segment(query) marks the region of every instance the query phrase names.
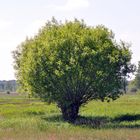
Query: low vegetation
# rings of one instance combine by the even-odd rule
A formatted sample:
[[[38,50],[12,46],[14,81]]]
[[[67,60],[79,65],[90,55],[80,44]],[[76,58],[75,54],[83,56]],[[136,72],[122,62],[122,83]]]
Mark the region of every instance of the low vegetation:
[[[40,101],[37,99],[29,98],[21,96],[17,96],[7,95],[6,96],[2,95],[0,98],[0,139],[3,140],[64,140],[68,139],[73,140],[77,139],[80,140],[85,140],[83,139],[90,140],[96,139],[103,140],[138,140],[140,137],[140,95],[127,95],[123,96],[119,99],[113,102],[107,103],[108,102],[103,103],[99,101],[92,101],[87,104],[80,109],[80,117],[76,120],[75,124],[71,124],[63,121],[59,108],[54,104],[49,105]]]

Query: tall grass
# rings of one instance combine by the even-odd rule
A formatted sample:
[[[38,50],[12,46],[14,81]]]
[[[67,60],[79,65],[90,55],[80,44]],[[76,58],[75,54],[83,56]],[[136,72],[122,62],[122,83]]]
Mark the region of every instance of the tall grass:
[[[89,140],[95,139],[104,140],[124,140],[128,139],[139,140],[140,138],[140,95],[126,95],[113,102],[107,103],[103,103],[99,101],[93,101],[84,106],[80,110],[80,116],[74,124],[70,124],[66,122],[64,122],[61,116],[61,113],[55,104],[51,104],[49,105],[38,100],[34,99],[28,99],[24,97],[20,98],[14,97],[8,98],[3,96],[0,100],[0,140],[44,140],[48,139],[55,140],[65,140],[69,139],[73,140],[77,139],[84,140],[84,139]]]

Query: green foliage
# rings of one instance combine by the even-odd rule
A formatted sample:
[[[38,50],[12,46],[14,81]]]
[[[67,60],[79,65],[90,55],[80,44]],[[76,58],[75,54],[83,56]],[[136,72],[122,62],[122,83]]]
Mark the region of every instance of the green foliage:
[[[135,79],[134,79],[130,81],[129,80],[127,87],[127,93],[130,94],[136,94],[138,91],[138,89],[135,84]]]
[[[140,60],[138,63],[138,66],[135,79],[134,82],[134,83],[136,87],[136,88],[140,89]]]
[[[53,18],[52,21],[48,21],[44,27],[39,31],[38,35],[31,39],[26,39],[26,41],[21,44],[14,53],[15,64],[15,68],[17,71],[17,78],[22,88],[27,92],[31,93],[35,96],[39,97],[45,101],[52,102],[56,102],[58,106],[61,110],[65,120],[74,121],[77,117],[80,105],[84,104],[93,99],[99,99],[103,101],[112,99],[114,100],[119,97],[122,93],[122,89],[124,89],[125,84],[123,84],[127,75],[133,70],[133,65],[130,64],[131,54],[130,50],[124,42],[118,43],[115,41],[113,32],[107,28],[103,26],[91,27],[87,26],[83,21],[78,21],[76,18],[74,22],[65,22],[64,24],[60,23]]]

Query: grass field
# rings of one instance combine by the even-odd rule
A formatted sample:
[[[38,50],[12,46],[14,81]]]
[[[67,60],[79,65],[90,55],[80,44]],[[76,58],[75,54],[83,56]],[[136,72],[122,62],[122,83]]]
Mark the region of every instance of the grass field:
[[[42,102],[36,99],[29,99],[22,96],[17,96],[7,95],[1,94],[0,99],[0,140],[140,140],[140,95],[126,95],[115,101],[110,103],[104,103],[97,101],[93,101],[85,106],[81,107],[80,113],[80,117],[74,124],[65,123],[61,117],[61,114],[58,108],[53,104],[49,105]]]

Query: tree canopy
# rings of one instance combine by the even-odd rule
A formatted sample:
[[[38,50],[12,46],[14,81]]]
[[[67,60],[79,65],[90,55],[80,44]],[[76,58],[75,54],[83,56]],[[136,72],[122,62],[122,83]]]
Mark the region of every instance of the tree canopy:
[[[118,43],[115,41],[113,32],[104,26],[100,25],[95,27],[87,26],[84,21],[80,21],[76,19],[72,22],[73,21],[67,21],[64,23],[59,22],[54,19],[52,21],[48,21],[44,27],[40,29],[38,34],[31,39],[27,39],[17,47],[17,48],[14,52],[15,66],[17,78],[21,86],[26,92],[31,93],[35,96],[39,97],[45,101],[50,102],[55,102],[62,111],[63,118],[67,121],[74,122],[78,115],[79,107],[84,104],[91,100],[96,99],[103,100],[117,99],[123,92],[125,79],[133,70],[133,66],[130,62],[131,58],[131,53],[127,45],[123,42]]]

